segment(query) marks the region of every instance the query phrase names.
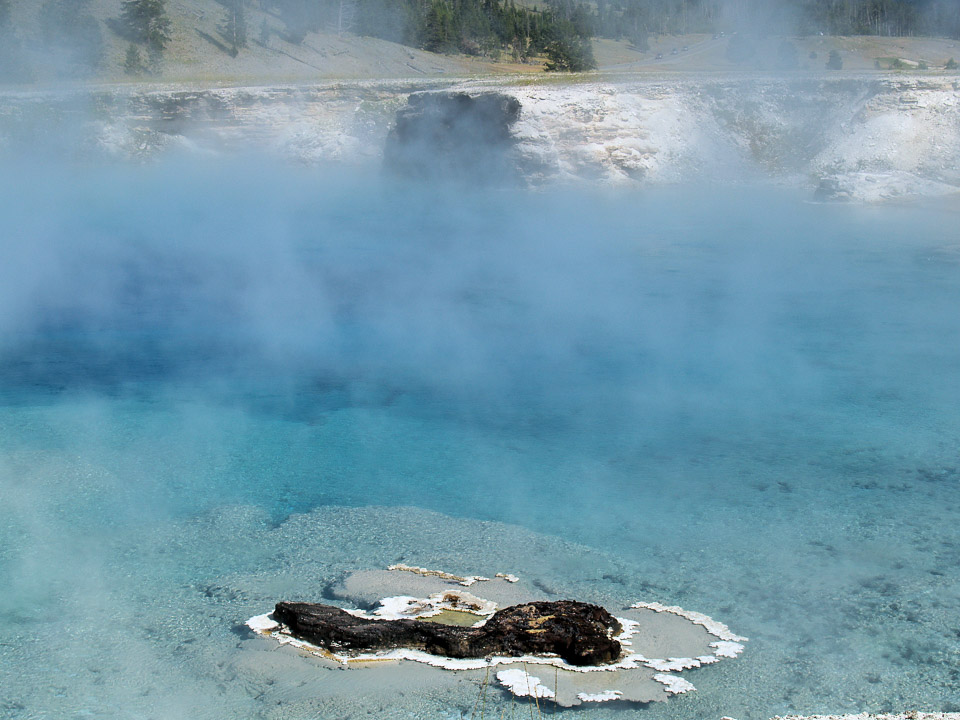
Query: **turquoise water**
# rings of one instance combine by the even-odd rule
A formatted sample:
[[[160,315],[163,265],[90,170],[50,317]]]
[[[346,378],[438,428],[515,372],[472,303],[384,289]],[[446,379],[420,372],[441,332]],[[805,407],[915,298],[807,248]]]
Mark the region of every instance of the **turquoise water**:
[[[147,168],[13,168],[0,178],[0,491],[0,718],[469,717],[483,676],[409,670],[336,672],[250,636],[236,626],[282,599],[318,599],[342,573],[401,561],[463,573],[515,572],[556,593],[610,604],[654,600],[708,613],[750,639],[743,657],[686,674],[699,690],[659,705],[577,710],[584,716],[767,718],[788,713],[960,709],[960,245],[956,212],[949,207],[815,205],[780,189],[695,187],[613,193],[561,190],[533,192],[386,186],[374,177],[291,169],[260,161],[217,164],[183,161]],[[510,708],[507,696],[493,693],[494,713]]]

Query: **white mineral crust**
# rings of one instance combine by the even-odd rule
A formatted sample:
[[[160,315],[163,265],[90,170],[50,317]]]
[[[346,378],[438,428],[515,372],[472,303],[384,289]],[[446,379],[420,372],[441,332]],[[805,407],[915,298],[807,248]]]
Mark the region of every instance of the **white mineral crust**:
[[[578,699],[584,702],[604,702],[618,699],[624,694],[620,691],[614,690],[608,690],[596,693],[578,693],[577,695]]]
[[[661,673],[654,675],[653,679],[665,685],[668,693],[673,694],[680,694],[695,690],[695,687],[688,681],[680,677],[667,674]]]
[[[522,697],[530,696],[540,698],[555,698],[554,691],[542,684],[539,678],[519,669],[508,669],[497,672],[497,680],[510,690],[515,696]]]

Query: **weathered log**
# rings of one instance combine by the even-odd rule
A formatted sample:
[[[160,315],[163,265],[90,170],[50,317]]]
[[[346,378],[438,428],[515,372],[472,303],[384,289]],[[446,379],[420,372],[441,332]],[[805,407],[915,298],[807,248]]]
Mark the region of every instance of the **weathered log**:
[[[358,618],[336,607],[320,604],[293,602],[278,602],[272,617],[286,626],[291,635],[332,651],[372,651],[400,648],[418,649],[437,655],[455,658],[477,658],[495,655],[514,657],[531,654],[556,654],[572,665],[599,665],[615,661],[621,654],[621,644],[612,637],[621,631],[620,623],[602,607],[576,601],[542,601],[512,606],[498,611],[480,628],[455,627],[415,619],[377,620]]]

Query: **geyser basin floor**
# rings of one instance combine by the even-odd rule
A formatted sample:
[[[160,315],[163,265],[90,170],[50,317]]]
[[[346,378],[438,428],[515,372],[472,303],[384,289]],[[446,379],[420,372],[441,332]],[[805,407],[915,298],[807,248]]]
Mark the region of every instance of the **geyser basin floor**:
[[[317,667],[236,627],[281,596],[312,600],[351,570],[403,563],[466,573],[514,572],[554,593],[612,605],[644,598],[703,611],[752,639],[743,657],[689,674],[698,691],[633,713],[660,720],[918,709],[953,710],[958,696],[956,636],[960,605],[960,415],[960,285],[955,214],[931,209],[817,206],[763,190],[606,196],[398,191],[361,178],[325,182],[305,172],[187,166],[108,170],[85,181],[40,168],[0,177],[0,230],[7,252],[0,274],[0,712],[11,718],[145,718],[455,717],[472,709],[482,677],[442,673],[420,688],[399,666],[390,679]],[[624,712],[602,704],[583,713],[602,718]]]

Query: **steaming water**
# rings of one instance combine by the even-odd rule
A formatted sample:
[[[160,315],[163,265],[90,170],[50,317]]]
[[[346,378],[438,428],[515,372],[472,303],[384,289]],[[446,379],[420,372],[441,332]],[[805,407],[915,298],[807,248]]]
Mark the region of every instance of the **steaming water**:
[[[0,179],[0,489],[0,718],[469,717],[484,677],[407,667],[345,672],[327,669],[236,627],[280,598],[317,600],[343,572],[401,561],[466,573],[517,572],[558,594],[608,603],[655,600],[709,613],[751,639],[742,658],[687,674],[699,691],[650,707],[587,709],[583,717],[770,717],[775,714],[909,709],[958,710],[960,614],[960,250],[955,213],[943,208],[822,206],[770,189],[694,188],[627,194],[483,192],[388,187],[363,176],[332,177],[259,163],[86,171],[19,167]],[[512,712],[507,696],[490,692],[486,713]]]

